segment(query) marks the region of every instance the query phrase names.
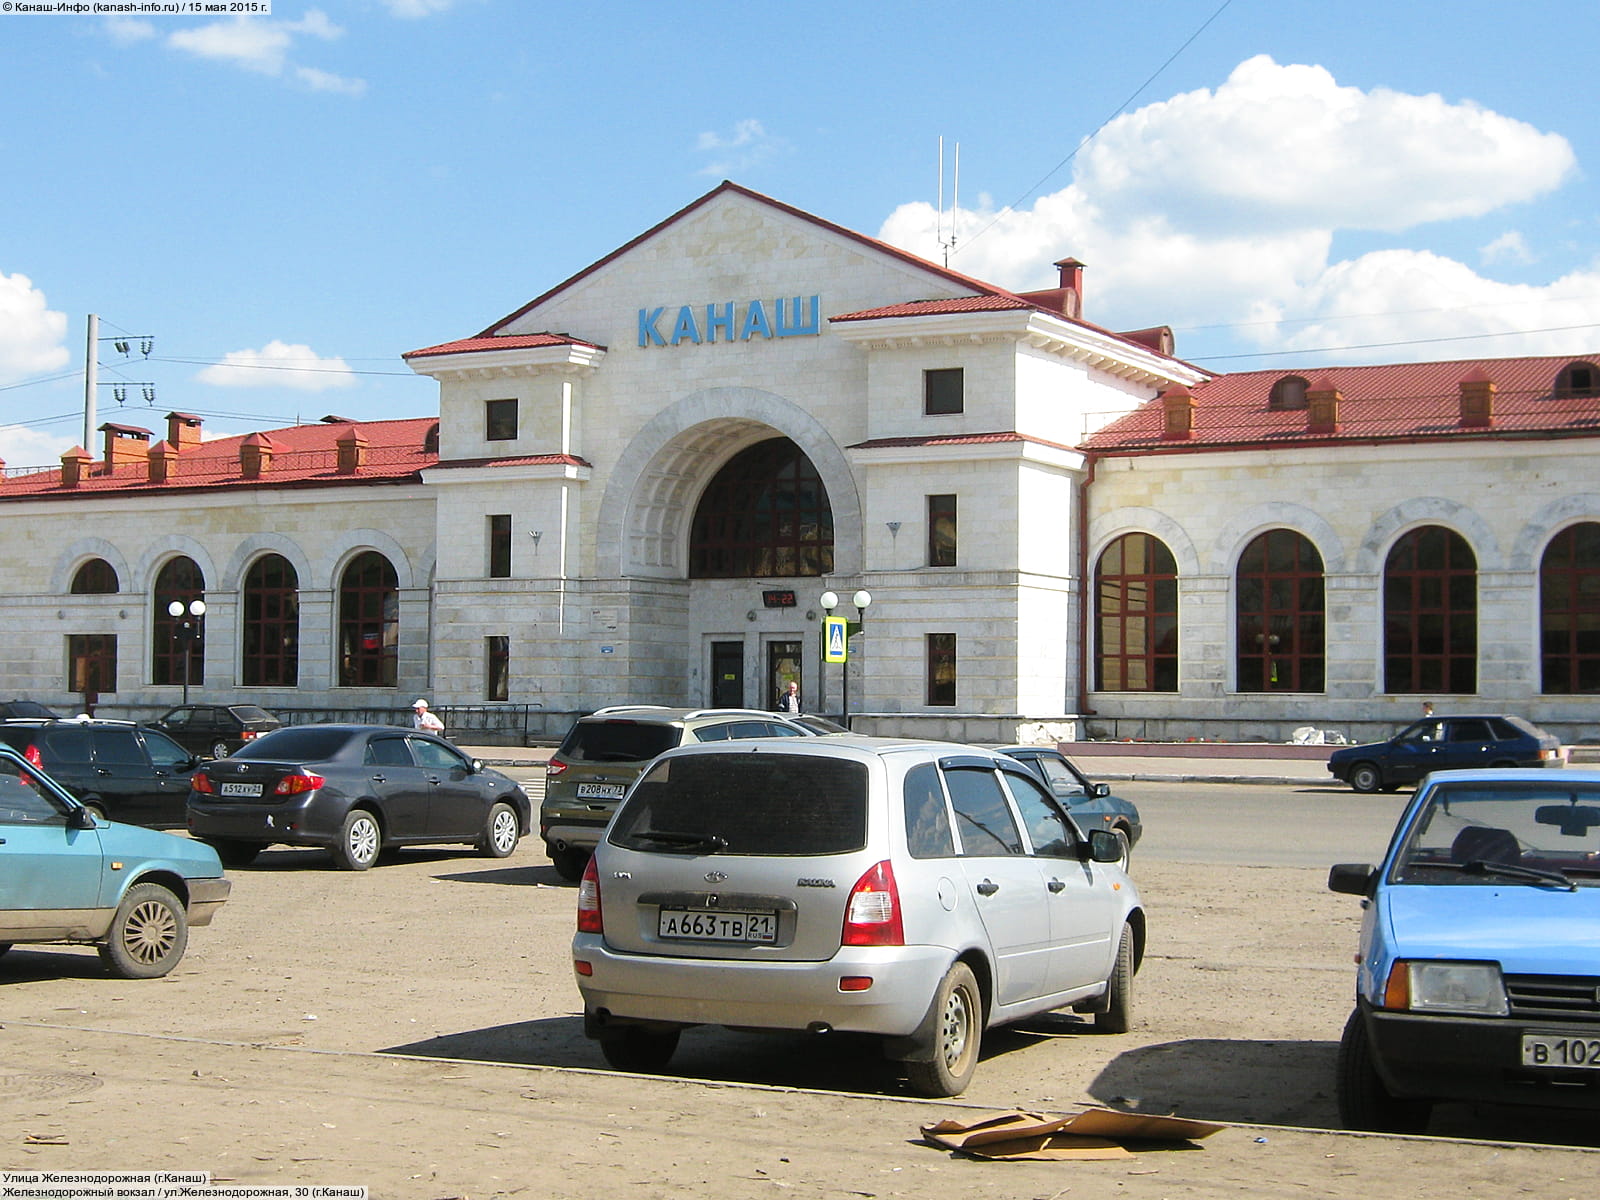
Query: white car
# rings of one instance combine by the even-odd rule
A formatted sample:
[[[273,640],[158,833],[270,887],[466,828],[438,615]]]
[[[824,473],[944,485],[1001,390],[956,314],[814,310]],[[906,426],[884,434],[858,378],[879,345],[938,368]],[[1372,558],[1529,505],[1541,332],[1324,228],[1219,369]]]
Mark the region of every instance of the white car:
[[[1108,830],[1083,834],[1045,787],[1020,762],[966,745],[847,736],[810,739],[762,739],[686,746],[662,755],[631,789],[592,856],[580,886],[574,966],[585,1009],[585,1028],[614,1067],[658,1071],[669,1063],[683,1029],[700,1024],[787,1031],[881,1034],[887,1056],[904,1062],[912,1089],[927,1096],[957,1095],[968,1086],[985,1029],[1065,1007],[1091,1014],[1100,1031],[1122,1033],[1131,1025],[1133,979],[1145,945],[1145,915],[1136,887],[1118,865],[1123,843]]]

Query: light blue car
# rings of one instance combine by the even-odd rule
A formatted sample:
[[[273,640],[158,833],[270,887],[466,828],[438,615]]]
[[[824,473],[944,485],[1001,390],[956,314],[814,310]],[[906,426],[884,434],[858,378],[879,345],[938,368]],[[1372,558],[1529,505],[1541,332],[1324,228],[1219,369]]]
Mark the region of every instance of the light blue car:
[[[111,972],[128,979],[164,977],[182,960],[191,926],[208,925],[231,891],[216,852],[206,844],[176,835],[100,820],[39,769],[7,747],[0,747],[0,955],[18,943],[92,943]]]
[[[1403,1132],[1424,1131],[1436,1101],[1489,1102],[1600,1110],[1600,770],[1487,769],[1436,772],[1425,779],[1401,818],[1382,865],[1340,864],[1330,870],[1329,888],[1365,897],[1355,1009],[1345,1027],[1339,1054],[1337,1088],[1341,1119],[1350,1128]]]

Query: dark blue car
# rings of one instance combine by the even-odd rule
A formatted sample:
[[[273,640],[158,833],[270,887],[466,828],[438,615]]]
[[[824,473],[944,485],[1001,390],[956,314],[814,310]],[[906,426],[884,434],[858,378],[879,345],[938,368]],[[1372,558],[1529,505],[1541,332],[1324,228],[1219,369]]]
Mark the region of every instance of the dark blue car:
[[[1109,830],[1121,838],[1126,847],[1120,863],[1126,871],[1131,852],[1141,836],[1142,826],[1136,805],[1112,794],[1107,784],[1091,782],[1075,765],[1056,749],[1046,746],[1012,746],[998,748],[998,752],[1005,754],[1023,763],[1048,786],[1085,834],[1097,829]]]
[[[1559,739],[1519,717],[1500,715],[1468,715],[1425,718],[1412,724],[1388,741],[1340,748],[1332,753],[1327,764],[1330,773],[1359,792],[1393,791],[1402,786],[1414,784],[1434,770],[1494,767],[1534,767],[1557,766],[1562,762]]]

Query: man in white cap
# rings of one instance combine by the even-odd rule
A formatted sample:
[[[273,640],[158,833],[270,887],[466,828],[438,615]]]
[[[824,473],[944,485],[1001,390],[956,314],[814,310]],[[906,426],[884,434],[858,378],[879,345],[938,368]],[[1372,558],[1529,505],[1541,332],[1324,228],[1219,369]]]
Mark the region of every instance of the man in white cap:
[[[442,734],[444,729],[443,721],[429,710],[428,702],[424,699],[418,698],[413,705],[414,716],[413,721],[414,728],[437,735]]]

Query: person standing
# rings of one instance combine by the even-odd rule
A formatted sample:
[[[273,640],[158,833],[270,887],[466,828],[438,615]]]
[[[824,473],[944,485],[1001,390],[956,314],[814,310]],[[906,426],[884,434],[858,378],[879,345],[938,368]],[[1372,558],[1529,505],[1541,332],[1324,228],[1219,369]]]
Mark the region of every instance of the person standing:
[[[798,715],[802,711],[797,681],[791,679],[780,693],[777,702],[777,711],[785,713]]]
[[[428,703],[425,699],[419,698],[413,703],[413,728],[419,730],[437,735],[442,735],[444,730],[444,724],[438,716],[430,711]]]

